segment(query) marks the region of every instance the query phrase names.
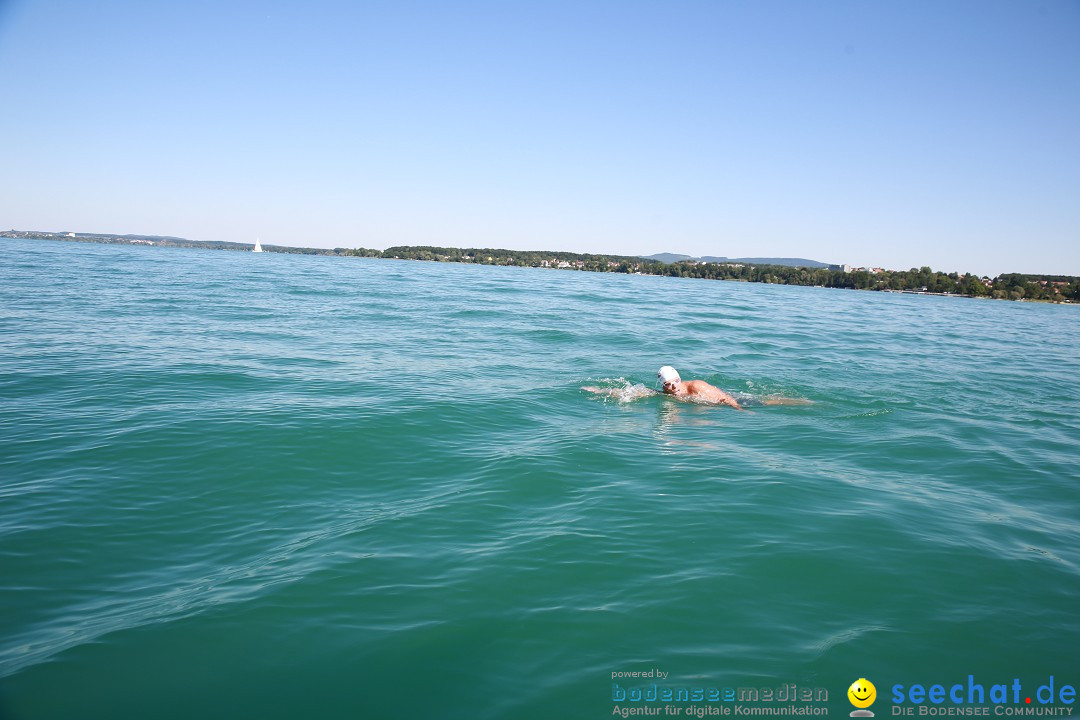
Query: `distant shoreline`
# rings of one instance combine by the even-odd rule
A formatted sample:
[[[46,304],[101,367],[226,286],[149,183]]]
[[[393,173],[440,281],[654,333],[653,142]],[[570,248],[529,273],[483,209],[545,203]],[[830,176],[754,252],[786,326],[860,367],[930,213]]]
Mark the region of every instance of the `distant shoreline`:
[[[902,271],[875,269],[843,270],[837,266],[815,267],[687,260],[668,262],[641,257],[546,251],[520,251],[485,248],[449,248],[429,246],[396,246],[382,251],[362,248],[335,248],[331,249],[262,245],[263,251],[291,254],[448,262],[646,275],[654,275],[893,292],[950,297],[965,297],[1072,304],[1080,304],[1080,278],[1072,276],[1007,273],[993,278],[964,274],[936,272],[927,267]],[[177,247],[250,252],[254,244],[218,241],[197,241],[167,236],[127,235],[9,230],[0,232],[0,238],[57,240],[67,242]]]

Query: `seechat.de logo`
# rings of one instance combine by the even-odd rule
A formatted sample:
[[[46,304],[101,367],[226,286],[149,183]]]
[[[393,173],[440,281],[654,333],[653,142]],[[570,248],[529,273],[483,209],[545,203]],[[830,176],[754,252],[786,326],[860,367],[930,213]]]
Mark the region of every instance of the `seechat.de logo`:
[[[856,709],[850,713],[850,717],[874,717],[874,713],[866,708],[870,707],[876,699],[876,688],[871,682],[864,678],[860,678],[853,683],[848,689],[847,693],[849,700]]]

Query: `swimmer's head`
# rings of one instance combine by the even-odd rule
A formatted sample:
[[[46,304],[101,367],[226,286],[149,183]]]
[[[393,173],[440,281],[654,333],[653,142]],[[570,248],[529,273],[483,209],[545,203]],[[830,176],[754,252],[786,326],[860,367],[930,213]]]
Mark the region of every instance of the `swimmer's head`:
[[[662,366],[658,372],[658,379],[662,384],[663,393],[673,393],[678,384],[682,381],[678,372],[671,366]]]

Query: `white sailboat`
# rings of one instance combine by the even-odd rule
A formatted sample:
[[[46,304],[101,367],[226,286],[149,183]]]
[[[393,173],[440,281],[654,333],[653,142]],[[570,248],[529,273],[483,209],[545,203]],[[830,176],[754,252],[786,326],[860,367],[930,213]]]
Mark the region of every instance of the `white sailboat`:
[[[257,238],[253,251],[254,252],[263,252],[259,238]]]

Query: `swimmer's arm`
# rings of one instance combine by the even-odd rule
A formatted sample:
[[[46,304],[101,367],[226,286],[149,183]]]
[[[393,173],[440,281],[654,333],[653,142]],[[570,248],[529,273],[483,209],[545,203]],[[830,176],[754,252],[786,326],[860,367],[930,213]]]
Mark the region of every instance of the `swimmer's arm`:
[[[732,395],[721,389],[714,386],[709,386],[714,393],[718,403],[722,405],[727,405],[738,410],[743,410],[743,409]]]

